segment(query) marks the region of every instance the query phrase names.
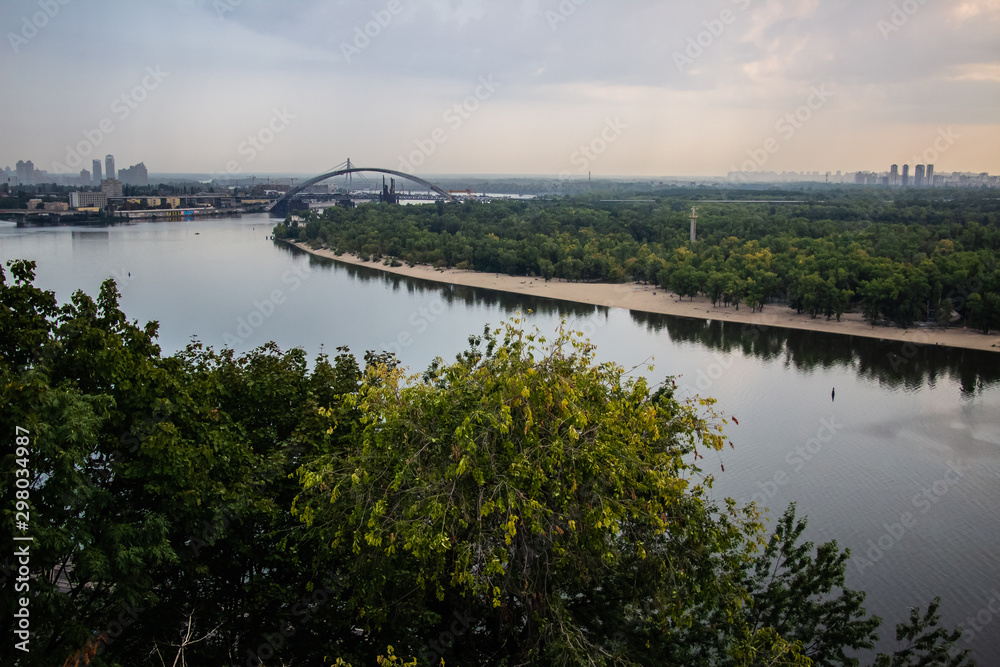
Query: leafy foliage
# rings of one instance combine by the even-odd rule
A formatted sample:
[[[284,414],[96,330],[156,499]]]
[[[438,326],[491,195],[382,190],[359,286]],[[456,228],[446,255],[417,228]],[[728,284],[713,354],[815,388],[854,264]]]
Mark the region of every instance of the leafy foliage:
[[[698,459],[726,443],[710,398],[686,404],[674,398],[671,383],[653,389],[614,364],[596,364],[592,348],[578,333],[559,331],[552,342],[514,322],[475,338],[453,364],[436,363],[421,376],[407,377],[389,355],[367,353],[363,369],[346,349],[308,365],[301,350],[282,351],[270,344],[241,356],[192,344],[180,354],[163,358],[155,342],[156,325],[130,323],[119,309],[115,283],[105,282],[96,301],[79,292],[65,306],[33,285],[34,265],[16,261],[0,274],[0,389],[6,409],[0,418],[6,434],[20,426],[31,434],[30,654],[4,647],[4,665],[250,664],[600,664],[771,665],[852,664],[845,651],[871,645],[880,620],[864,615],[862,594],[842,589],[846,556],[833,545],[796,545],[805,524],[787,513],[774,537],[766,540],[754,509],[712,503]],[[969,664],[953,650],[960,633],[937,628],[937,603],[897,628],[901,649],[877,665]],[[4,451],[3,526],[14,529],[15,452]],[[14,609],[13,587],[3,586],[3,605]]]
[[[573,281],[648,282],[690,298],[702,294],[715,305],[760,309],[775,302],[814,316],[840,317],[851,309],[859,309],[873,325],[887,321],[906,327],[922,321],[934,322],[938,311],[957,312],[967,325],[986,332],[1000,327],[1000,207],[988,192],[948,191],[931,200],[927,192],[898,194],[893,202],[876,201],[870,191],[849,189],[807,196],[806,202],[781,206],[698,203],[708,197],[760,199],[760,193],[699,190],[668,191],[652,202],[607,203],[593,196],[536,201],[500,201],[416,207],[362,206],[355,209],[333,208],[310,214],[306,224],[275,227],[275,238],[295,240],[376,261],[394,261]],[[700,204],[699,240],[689,241],[688,212],[692,204]],[[777,193],[766,196],[801,199],[802,192]]]

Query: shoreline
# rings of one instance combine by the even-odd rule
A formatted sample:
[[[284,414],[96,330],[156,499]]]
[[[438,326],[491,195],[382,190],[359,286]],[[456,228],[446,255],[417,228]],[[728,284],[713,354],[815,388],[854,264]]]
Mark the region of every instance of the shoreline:
[[[282,241],[307,253],[345,264],[364,267],[403,276],[436,282],[488,289],[570,302],[691,318],[846,335],[924,345],[931,345],[1000,353],[1000,335],[988,335],[961,329],[942,329],[935,327],[904,329],[872,326],[864,321],[859,313],[846,313],[839,321],[799,314],[783,306],[766,306],[764,311],[753,313],[733,308],[715,307],[704,296],[687,301],[666,290],[636,283],[584,283],[564,282],[557,278],[547,282],[542,278],[502,275],[455,269],[439,269],[426,265],[390,267],[378,262],[365,262],[347,253],[337,256],[330,249],[314,250],[300,242]]]

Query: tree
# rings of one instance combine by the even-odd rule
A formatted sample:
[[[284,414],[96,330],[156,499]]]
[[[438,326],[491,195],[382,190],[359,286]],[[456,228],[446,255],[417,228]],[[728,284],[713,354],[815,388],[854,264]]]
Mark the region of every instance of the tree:
[[[29,432],[30,502],[32,537],[30,562],[32,651],[10,662],[19,666],[147,664],[153,655],[195,664],[327,664],[337,656],[363,664],[401,664],[390,647],[425,664],[619,664],[751,665],[836,664],[843,651],[872,640],[877,620],[864,617],[861,594],[842,589],[845,557],[834,545],[795,546],[805,524],[786,514],[774,538],[765,539],[755,508],[712,503],[696,460],[726,443],[712,399],[676,400],[671,381],[654,389],[614,364],[595,364],[593,348],[579,334],[560,331],[552,342],[514,322],[478,337],[453,364],[434,363],[423,376],[406,377],[391,355],[367,353],[363,370],[345,348],[308,366],[303,350],[280,351],[272,342],[243,356],[193,344],[177,355],[161,358],[154,322],[140,328],[121,313],[114,281],[105,282],[96,301],[79,291],[64,307],[33,284],[33,264],[14,261],[0,276],[0,389],[6,408],[0,419],[6,432]],[[953,648],[960,635],[937,627],[936,602],[898,629],[902,646],[885,665],[968,664]],[[2,503],[15,508],[16,471],[25,455],[11,447],[4,455]],[[13,610],[13,588],[5,586],[0,599]],[[5,528],[15,534],[14,511],[6,510]]]
[[[0,421],[11,434],[18,425],[30,433],[32,547],[31,653],[20,657],[19,665],[73,664],[97,657],[107,663],[144,664],[152,650],[169,646],[183,626],[199,638],[210,632],[211,639],[185,648],[187,659],[214,664],[240,664],[260,644],[262,629],[286,617],[314,579],[308,543],[284,543],[297,522],[288,511],[296,484],[287,477],[300,463],[336,439],[318,420],[317,407],[335,404],[338,393],[355,390],[359,375],[351,357],[340,355],[333,366],[321,357],[309,375],[301,349],[284,355],[271,345],[237,359],[231,352],[214,353],[195,344],[176,357],[161,358],[154,341],[155,323],[138,328],[121,313],[114,281],[106,281],[96,302],[78,291],[69,304],[57,308],[53,294],[33,287],[34,264],[17,261],[10,266],[14,284],[0,270],[0,393],[6,407]],[[4,455],[3,501],[13,508],[15,451]],[[303,623],[297,640],[307,649],[312,628]],[[13,610],[11,587],[3,587],[4,605]],[[5,515],[5,527],[13,533],[13,514]]]
[[[406,384],[400,370],[371,370],[353,403],[367,409],[355,446],[319,459],[299,472],[303,490],[294,509],[330,546],[328,566],[344,568],[344,606],[364,612],[366,639],[343,642],[354,660],[390,641],[402,653],[418,654],[423,638],[446,630],[456,609],[477,621],[444,655],[451,664],[502,663],[506,655],[519,664],[674,664],[689,622],[705,608],[735,614],[743,595],[728,573],[738,570],[743,547],[760,529],[755,517],[730,506],[718,509],[706,499],[707,480],[682,457],[722,447],[724,441],[715,429],[716,419],[672,398],[669,390],[651,394],[644,380],[624,380],[623,369],[611,364],[594,365],[592,348],[573,334],[561,333],[550,344],[538,334],[523,332],[514,324],[482,335],[454,365],[434,365],[417,384]],[[718,652],[719,658],[762,641],[763,633],[746,633]],[[792,646],[778,639],[776,653],[795,656]]]

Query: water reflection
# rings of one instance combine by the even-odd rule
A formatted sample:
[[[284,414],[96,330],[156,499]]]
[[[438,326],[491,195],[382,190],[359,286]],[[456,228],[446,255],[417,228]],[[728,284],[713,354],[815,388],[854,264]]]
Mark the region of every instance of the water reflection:
[[[840,367],[849,368],[863,378],[877,382],[887,389],[913,391],[927,385],[934,386],[939,379],[947,378],[959,383],[963,395],[972,396],[1000,383],[1000,360],[996,353],[826,333],[710,320],[702,320],[634,311],[629,311],[633,321],[651,331],[660,333],[665,331],[673,341],[695,343],[724,352],[740,351],[748,357],[780,361],[787,367],[802,371]]]
[[[292,255],[309,255],[311,268],[338,272],[342,271],[353,279],[363,283],[384,284],[395,292],[404,289],[411,295],[437,294],[447,305],[480,306],[490,308],[499,308],[506,316],[529,310],[544,315],[580,319],[599,314],[607,315],[610,309],[606,307],[512,293],[484,288],[455,285],[389,273],[373,268],[338,262],[328,258],[316,256],[284,243],[275,243],[277,247]]]

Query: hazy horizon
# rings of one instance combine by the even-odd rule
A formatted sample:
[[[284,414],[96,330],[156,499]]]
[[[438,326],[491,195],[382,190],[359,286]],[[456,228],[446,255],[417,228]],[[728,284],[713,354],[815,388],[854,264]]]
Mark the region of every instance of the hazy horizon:
[[[38,169],[73,174],[112,153],[119,168],[143,161],[150,172],[247,176],[264,173],[317,174],[345,160],[424,175],[522,175],[609,178],[713,178],[734,170],[821,172],[885,171],[892,164],[934,163],[937,172],[1000,172],[1000,0],[962,0],[952,3],[791,0],[715,0],[703,3],[638,0],[625,6],[596,0],[423,0],[266,2],[262,0],[187,0],[85,3],[68,0],[10,0],[0,8],[6,39],[2,82],[12,94],[0,148],[0,167],[31,159]]]

